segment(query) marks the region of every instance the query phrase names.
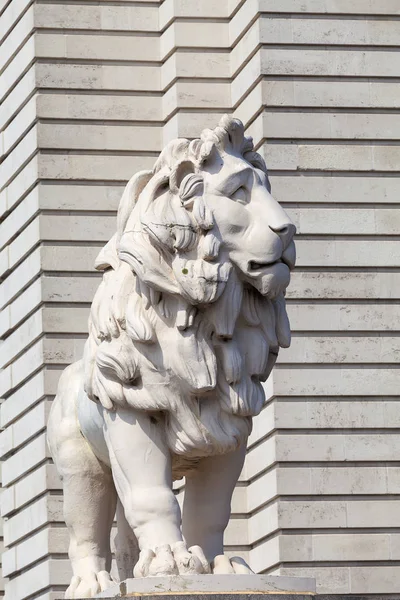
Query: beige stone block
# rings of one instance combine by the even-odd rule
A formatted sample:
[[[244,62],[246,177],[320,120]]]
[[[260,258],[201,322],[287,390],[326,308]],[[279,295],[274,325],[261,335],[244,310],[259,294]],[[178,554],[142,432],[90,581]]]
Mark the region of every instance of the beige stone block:
[[[43,362],[42,356],[43,348],[42,340],[39,340],[10,365],[11,372],[11,385],[7,392],[10,391],[20,384],[42,366]],[[4,393],[7,390],[3,389]]]
[[[296,245],[298,259],[296,264],[300,267],[304,266],[311,267],[321,266],[326,267],[387,267],[398,265],[399,247],[388,237],[383,244],[380,240],[369,240],[367,241],[355,239],[345,240],[337,239],[313,240],[312,246],[307,242],[301,239],[297,240]]]
[[[37,533],[20,543],[14,548],[3,554],[3,562],[2,566],[4,575],[8,576],[19,570],[24,569],[50,554],[54,555],[59,554],[67,554],[69,538],[67,529],[59,527],[55,529],[45,529]]]
[[[19,598],[23,599],[27,597],[32,593],[38,592],[48,587],[58,585],[67,586],[70,582],[72,574],[72,570],[68,559],[52,560],[42,562],[25,571],[18,577],[8,583],[7,592],[14,598]],[[49,600],[45,595],[44,600]]]
[[[38,147],[46,149],[55,149],[101,150],[108,151],[112,150],[127,151],[154,152],[161,151],[161,128],[151,126],[109,125],[55,124],[38,124]]]
[[[0,435],[0,443],[2,447],[2,455],[3,457],[16,450],[30,439],[39,433],[45,428],[51,404],[49,401],[42,401],[10,426],[3,432]],[[6,443],[1,443],[3,442],[2,438],[5,433],[7,437]]]
[[[1,515],[5,517],[27,505],[39,496],[50,490],[55,490],[60,491],[63,487],[54,465],[50,464],[45,464],[36,469],[9,487],[2,491]]]
[[[279,527],[283,529],[330,528],[334,528],[345,527],[347,523],[346,514],[346,502],[335,500],[330,501],[326,500],[303,501],[292,499],[289,501],[284,501],[280,500],[278,503]]]
[[[4,543],[8,546],[27,536],[30,532],[51,522],[63,523],[62,506],[62,496],[44,496],[17,513],[16,515],[9,518],[4,524]]]
[[[10,89],[17,83],[21,75],[30,65],[33,61],[35,56],[33,37],[30,37],[25,43],[1,74],[0,85],[0,101],[4,101],[5,97],[9,94]]]
[[[248,82],[250,81],[255,82],[262,76],[261,57],[260,51],[257,51],[245,66],[232,81],[231,88],[231,93],[232,105],[235,106],[247,95],[248,89]]]
[[[355,556],[360,561],[376,560],[385,561],[390,559],[390,536],[388,534],[366,533],[349,533],[347,534],[317,534],[312,536],[313,555],[313,559],[319,561],[353,561]]]
[[[13,271],[2,284],[0,290],[0,306],[2,307],[19,295],[20,291],[24,288],[33,280],[40,270],[40,256],[39,249],[36,249],[15,269]]]
[[[0,366],[3,367],[8,365],[19,354],[42,334],[42,323],[40,311],[37,311],[28,319],[0,345]]]
[[[361,209],[355,208],[338,209],[324,206],[323,208],[317,208],[287,209],[288,214],[296,226],[298,234],[337,235],[386,235],[395,234],[400,228],[400,219],[396,209],[377,208],[369,207]]]
[[[266,162],[268,170],[291,170],[296,171],[305,166],[300,167],[300,159],[299,152],[303,146],[298,146],[294,144],[284,144],[264,143],[258,150]]]
[[[302,18],[294,18],[290,19],[288,24],[288,19],[271,19],[265,17],[261,19],[261,42],[273,44],[301,44],[310,45],[314,44],[321,45],[374,45],[382,45],[379,39],[373,40],[369,34],[366,20],[338,19],[332,18],[328,20],[315,18],[309,21]]]
[[[53,364],[68,365],[82,358],[83,354],[84,346],[86,340],[81,338],[76,339],[72,338],[63,338],[59,339],[53,338],[46,338],[43,343],[43,359],[46,364]]]
[[[229,48],[229,36],[228,23],[223,22],[201,21],[182,21],[184,22],[176,21],[170,25],[167,31],[163,33],[162,38],[167,35],[172,38],[170,42],[165,44],[161,38],[161,46],[163,50],[161,54],[161,58],[165,57],[172,49],[182,47],[215,49],[216,48]]]
[[[36,76],[37,86],[43,88],[55,88],[64,89],[68,88],[79,89],[142,91],[160,91],[160,75],[158,67],[148,66],[136,66],[120,65],[116,66],[95,64],[82,64],[46,63],[36,64]]]
[[[133,31],[158,31],[158,10],[156,6],[146,6],[140,7],[117,5],[80,5],[76,7],[72,5],[47,4],[35,6],[35,24],[37,28],[86,29],[122,30]]]
[[[123,35],[99,35],[86,33],[78,35],[39,33],[36,36],[36,52],[38,57],[49,58],[62,58],[86,60],[142,61],[144,56],[146,60],[157,62],[160,58],[157,38],[143,34]]]
[[[7,248],[8,260],[8,269],[12,269],[14,267],[29,254],[39,241],[39,219],[35,218]]]
[[[2,213],[4,213],[6,209],[9,210],[23,197],[35,183],[38,176],[38,155],[33,157],[15,177],[4,191],[5,199],[6,201]]]
[[[287,294],[288,299],[353,299],[386,299],[390,298],[397,299],[400,297],[400,276],[395,272],[383,272],[379,273],[346,271],[337,273],[333,272],[319,272],[297,271],[292,274],[291,281]]]
[[[112,236],[116,229],[116,217],[113,215],[103,215],[84,216],[82,215],[77,216],[55,215],[40,215],[39,219],[40,225],[40,240],[71,241],[82,241],[101,242],[106,243]]]
[[[1,134],[1,150],[3,155],[5,155],[11,151],[14,145],[18,143],[21,138],[31,126],[34,122],[36,118],[36,113],[35,100],[33,97],[20,111],[17,119],[12,120]]]
[[[251,513],[267,502],[273,499],[276,495],[278,490],[277,483],[277,474],[275,469],[269,471],[253,481],[251,484],[246,487],[247,505],[247,511],[245,512]]]
[[[47,154],[39,155],[38,175],[44,179],[71,179],[97,181],[109,181],[113,182],[118,181],[127,182],[135,172],[145,169],[151,169],[155,161],[155,156],[144,156],[87,155],[81,154],[77,155]]]
[[[6,186],[21,168],[24,164],[28,162],[29,160],[37,150],[37,128],[35,127],[29,131],[8,156],[7,156],[2,164],[2,171],[0,175],[0,187]]]
[[[230,38],[231,46],[235,46],[235,43],[242,34],[244,30],[246,30],[259,11],[259,0],[248,0],[240,6],[236,13],[232,17],[229,24]],[[237,8],[237,5],[234,7]]]
[[[362,51],[345,50],[341,51],[331,49],[327,50],[305,50],[295,53],[290,49],[265,48],[260,51],[261,57],[261,73],[267,75],[339,76],[368,77],[378,76],[383,77],[397,77],[399,73],[399,67],[391,51],[372,51],[368,50]]]
[[[382,0],[378,6],[362,0],[354,0],[353,4],[350,6],[346,0],[305,0],[300,7],[295,0],[259,0],[258,7],[261,12],[270,13],[275,13],[279,12],[286,13],[295,13],[304,14],[308,13],[335,14],[349,14],[396,15],[400,14],[400,10],[396,0]]]
[[[204,0],[200,3],[195,0],[166,0],[160,7],[160,29],[163,29],[168,22],[174,17],[199,18],[227,18],[230,13],[227,0],[223,0],[217,4],[212,0]]]
[[[231,75],[235,76],[240,69],[245,65],[258,46],[262,43],[261,25],[261,21],[258,17],[232,49],[231,52]],[[230,24],[230,33],[232,39],[239,30],[237,21],[234,24],[235,17]],[[290,27],[286,27],[285,33],[290,39]],[[239,32],[242,33],[243,29]]]
[[[280,202],[317,203],[336,203],[339,197],[342,204],[362,202],[366,204],[371,203],[375,205],[394,202],[400,192],[400,184],[397,177],[372,177],[357,176],[350,173],[346,178],[337,174],[331,175],[326,174],[315,176],[308,176],[306,172],[298,176],[271,176],[272,190],[274,195]]]
[[[26,9],[29,4],[29,0],[16,0],[13,2],[8,4],[5,8],[5,2],[4,3],[1,10],[5,9],[1,16],[1,28],[0,41],[4,41],[3,40],[14,26],[21,16]]]
[[[307,145],[305,144],[298,147],[298,168],[303,169],[343,171],[367,171],[372,169],[373,153],[373,148],[368,146],[350,145]],[[268,157],[269,147],[267,145],[266,152]]]
[[[76,185],[74,182],[72,195],[70,185],[61,185],[42,184],[38,186],[38,191],[40,207],[45,210],[72,211],[112,211],[116,212],[124,189],[124,185]]]
[[[41,264],[44,271],[64,271],[67,264],[68,266],[68,271],[74,272],[81,272],[88,271],[94,274],[94,262],[100,250],[100,246],[70,246],[66,245],[60,246],[43,246],[41,249]]]
[[[262,91],[261,87],[262,83],[261,80],[247,95],[243,96],[239,104],[235,108],[232,114],[235,118],[239,118],[243,123],[246,128],[248,124],[253,119],[255,114],[256,114],[261,110],[263,105]],[[283,92],[284,95],[287,92]]]
[[[396,566],[375,566],[359,567],[355,566],[350,569],[350,591],[353,593],[363,593],[394,594],[398,593],[400,582],[400,567]]]
[[[215,78],[229,78],[230,74],[229,51],[212,52],[192,51],[183,52],[178,50],[161,66],[161,88],[165,89],[176,77],[197,78],[211,77]]]
[[[207,111],[203,116],[207,121],[206,127],[213,126],[217,123],[219,118],[218,114],[210,113],[214,108],[225,109],[228,113],[230,110],[230,85],[226,82],[215,82],[211,85],[207,82],[197,81],[177,81],[174,85],[176,89],[174,91],[176,96],[175,103],[175,108],[201,108]],[[203,126],[197,122],[199,129],[193,134],[189,137],[196,137]],[[185,119],[193,118],[197,115],[185,115]]]
[[[33,311],[41,301],[42,297],[41,290],[41,284],[40,280],[37,280],[33,283],[9,305],[0,312],[0,335],[5,335],[11,329],[18,325],[25,318],[27,314]]]
[[[273,380],[274,393],[278,395],[311,395],[315,396],[336,395],[361,396],[396,395],[397,376],[396,369],[374,368],[364,369],[352,368],[348,369],[344,368],[337,369],[327,368],[305,368],[292,370],[280,367],[275,369]]]
[[[0,225],[0,247],[2,247],[19,232],[34,215],[38,210],[39,206],[38,189],[36,186],[24,199],[3,221]]]
[[[33,405],[46,394],[44,376],[43,371],[33,377],[24,385],[2,402],[0,406],[0,418],[1,426],[4,427],[8,426],[13,420],[17,418],[26,410]]]
[[[340,461],[345,459],[345,445],[344,447],[345,436],[341,435],[315,435],[308,433],[302,435],[298,435],[290,433],[290,434],[276,436],[276,460],[279,462],[285,462],[302,461],[306,462],[317,461]]]
[[[279,538],[280,553],[279,562],[309,562],[315,559],[313,551],[313,544],[314,536],[308,535],[289,535],[281,534]],[[326,536],[328,539],[332,536]]]
[[[246,460],[244,471],[244,478],[248,481],[250,481],[276,462],[276,445],[274,437],[268,437],[263,443],[256,446],[248,453]]]
[[[271,403],[263,408],[261,412],[253,421],[253,428],[248,440],[248,448],[251,448],[255,444],[259,442],[263,438],[265,438],[270,435],[275,428],[275,406]]]
[[[315,467],[311,469],[309,473],[311,480],[311,489],[310,493],[317,495],[372,494],[385,494],[389,491],[388,488],[386,468],[381,466],[371,467],[360,466],[354,467],[348,467],[344,466],[336,467],[331,467],[328,465],[325,467]]]
[[[260,144],[263,139],[281,138],[298,139],[329,139],[368,140],[372,139],[391,140],[397,140],[400,134],[400,127],[394,114],[386,114],[368,113],[364,114],[321,112],[316,113],[311,111],[293,112],[274,112],[269,110],[268,112],[263,112],[252,124],[248,129],[248,133],[253,137],[256,144]],[[351,150],[356,151],[352,145]],[[341,151],[344,151],[341,145]]]
[[[385,428],[386,422],[384,412],[384,403],[380,400],[375,401],[372,399],[368,401],[363,401],[355,398],[350,401],[343,401],[339,398],[337,401],[328,399],[325,401],[307,402],[307,410],[310,426],[318,428],[342,428],[346,429],[365,428]]]
[[[286,363],[361,363],[396,363],[400,358],[400,341],[398,337],[368,337],[364,335],[358,337],[341,337],[329,336],[319,337],[293,336],[290,348],[280,353],[280,363]]]
[[[3,101],[0,116],[0,129],[3,130],[11,121],[15,114],[19,112],[24,104],[35,88],[35,77],[34,66],[32,66],[18,82]]]
[[[248,518],[248,542],[252,545],[258,541],[271,534],[281,527],[279,520],[279,511],[277,503],[273,503],[263,508]]]
[[[372,523],[374,527],[397,527],[400,519],[399,500],[383,500],[357,500],[347,502],[348,527],[370,527]]]
[[[308,305],[289,303],[288,308],[293,331],[364,331],[391,330],[393,324],[399,315],[395,304],[375,304],[371,303],[367,306],[360,304],[312,304]]]
[[[345,443],[346,460],[364,460],[362,461],[377,460],[384,461],[389,460],[393,460],[400,448],[400,440],[398,435],[389,433],[381,434],[371,432],[371,433],[363,435],[359,434],[350,435],[346,436]]]
[[[230,520],[225,532],[224,539],[225,545],[229,546],[233,546],[248,545],[248,522],[246,518],[237,518],[233,517]]]
[[[36,95],[38,117],[57,119],[61,118],[95,120],[132,121],[160,121],[162,117],[161,112],[161,100],[159,96],[146,94],[145,98],[141,95],[118,95],[110,93],[103,95],[74,94],[66,92],[65,94],[40,94]]]
[[[399,560],[400,554],[400,535],[397,533],[392,533],[389,535],[390,541],[390,558],[393,560]]]
[[[248,556],[251,567],[256,573],[261,573],[267,569],[270,569],[272,565],[277,564],[280,560],[280,553],[279,538],[277,534],[276,536],[264,541],[250,549]]]
[[[86,334],[87,330],[87,323],[89,315],[89,308],[64,307],[62,308],[54,307],[47,307],[43,309],[43,330],[50,333],[82,333]]]
[[[101,275],[90,277],[75,277],[71,276],[61,277],[56,277],[46,276],[42,283],[43,297],[43,301],[54,302],[83,302],[90,303],[93,299],[95,293],[100,283]]]
[[[390,171],[396,171],[400,170],[400,149],[395,146],[372,146],[373,160],[373,167],[375,170]]]
[[[18,451],[11,457],[7,459],[3,462],[2,473],[2,485],[9,485],[29,471],[43,462],[50,456],[47,446],[47,442],[45,433],[42,434]]]
[[[283,567],[279,569],[279,575],[285,576],[306,577],[310,577],[315,578],[317,586],[317,593],[322,594],[346,594],[350,592],[350,575],[351,569],[346,566],[341,567],[335,566],[326,566],[322,567],[318,566],[314,567],[307,566],[307,567],[300,566],[296,567]]]

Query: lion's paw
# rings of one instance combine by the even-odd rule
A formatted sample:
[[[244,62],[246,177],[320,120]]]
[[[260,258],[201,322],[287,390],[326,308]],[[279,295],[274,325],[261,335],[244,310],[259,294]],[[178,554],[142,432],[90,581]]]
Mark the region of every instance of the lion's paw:
[[[150,549],[145,549],[140,552],[139,560],[134,569],[134,578],[153,576],[160,576],[190,574],[202,574],[211,573],[210,566],[202,550],[199,546],[193,546],[188,549],[184,542],[177,542],[174,544],[157,547],[154,551]]]
[[[101,571],[97,573],[91,571],[83,577],[77,576],[73,576],[70,584],[65,594],[65,599],[75,599],[94,598],[98,593],[107,589],[115,583],[107,571]]]
[[[211,566],[213,574],[252,574],[254,573],[248,565],[243,559],[239,557],[235,557],[229,558],[225,555],[219,555],[214,558]]]

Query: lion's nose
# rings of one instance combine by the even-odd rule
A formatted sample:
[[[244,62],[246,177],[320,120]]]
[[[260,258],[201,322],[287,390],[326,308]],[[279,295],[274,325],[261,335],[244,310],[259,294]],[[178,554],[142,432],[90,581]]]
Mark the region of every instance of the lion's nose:
[[[284,223],[278,226],[269,226],[272,231],[277,235],[278,235],[282,242],[284,250],[288,247],[292,240],[296,232],[296,226],[292,223]]]

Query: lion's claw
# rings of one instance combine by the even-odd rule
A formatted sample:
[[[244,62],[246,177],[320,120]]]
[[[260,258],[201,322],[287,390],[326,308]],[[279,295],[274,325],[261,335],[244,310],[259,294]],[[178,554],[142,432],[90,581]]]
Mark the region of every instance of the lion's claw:
[[[65,594],[65,599],[74,599],[93,598],[100,592],[105,590],[115,583],[107,571],[101,571],[99,572],[89,572],[85,577],[73,576],[70,584]]]
[[[244,560],[240,557],[235,557],[229,558],[225,555],[219,555],[214,558],[211,566],[213,574],[252,574],[254,573]]]
[[[150,549],[145,549],[140,552],[139,560],[134,569],[134,577],[162,576],[184,574],[203,574],[211,572],[209,564],[202,550],[199,546],[194,546],[188,549],[183,541],[169,545],[165,545],[155,548],[154,551]]]

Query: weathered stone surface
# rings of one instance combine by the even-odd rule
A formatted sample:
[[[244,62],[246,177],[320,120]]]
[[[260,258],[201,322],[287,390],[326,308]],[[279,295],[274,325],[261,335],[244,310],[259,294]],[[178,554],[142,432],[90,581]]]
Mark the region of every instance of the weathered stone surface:
[[[222,575],[216,576],[206,575],[200,576],[192,575],[180,576],[134,579],[129,579],[110,589],[98,594],[97,598],[106,598],[113,595],[123,597],[144,594],[148,595],[155,591],[162,596],[163,592],[169,598],[177,592],[184,596],[196,597],[200,592],[202,596],[214,598],[221,595],[228,600],[235,598],[242,600],[249,597],[254,598],[267,594],[269,599],[274,592],[279,592],[286,599],[286,593],[290,597],[290,592],[300,593],[304,592],[309,594],[315,592],[315,582],[312,578],[276,577],[265,575]]]

